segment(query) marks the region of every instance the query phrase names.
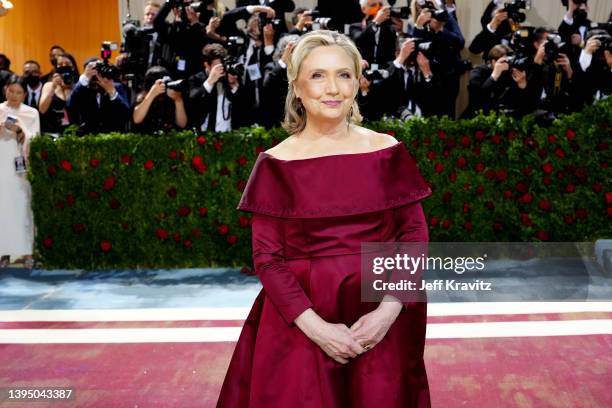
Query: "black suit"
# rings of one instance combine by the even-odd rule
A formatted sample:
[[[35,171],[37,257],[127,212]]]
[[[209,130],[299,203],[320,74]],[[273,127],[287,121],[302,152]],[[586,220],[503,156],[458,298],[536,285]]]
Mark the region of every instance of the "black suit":
[[[241,7],[251,5],[261,5],[270,7],[275,10],[276,18],[281,20],[280,26],[274,36],[278,36],[279,34],[287,32],[288,29],[285,18],[285,13],[293,12],[295,8],[295,4],[293,0],[277,0],[270,2],[269,0],[265,0],[264,4],[260,4],[259,0],[236,0],[236,7]]]
[[[189,93],[190,111],[189,116],[190,126],[200,129],[208,115],[208,122],[206,130],[215,131],[218,103],[218,97],[217,84],[223,83],[226,102],[231,102],[231,106],[229,110],[231,119],[231,128],[236,129],[240,127],[248,125],[245,114],[246,110],[244,104],[244,87],[240,86],[236,92],[232,93],[222,78],[212,87],[211,93],[204,88],[204,83],[208,77],[207,73],[203,71],[189,77],[189,83],[190,89]]]
[[[265,105],[265,115],[263,115],[263,125],[270,127],[279,126],[284,118],[285,106],[285,102],[288,90],[288,81],[286,69],[280,66],[278,62],[271,62],[266,65],[264,70],[263,91],[263,98]]]
[[[397,68],[393,62],[388,65],[389,76],[385,83],[386,90],[385,91],[387,104],[386,111],[395,116],[400,117],[403,110],[410,106],[420,108],[422,116],[441,115],[443,108],[440,103],[436,100],[436,96],[440,94],[441,88],[439,80],[435,75],[428,83],[418,68],[415,68],[412,82],[406,85],[406,77],[404,68]]]
[[[365,23],[361,22],[350,24],[350,36],[355,43],[364,59],[371,63],[376,63],[382,66],[395,58],[395,53],[397,33],[390,23],[386,22],[378,26],[371,21]],[[378,35],[378,45],[376,42],[377,31],[381,31]]]

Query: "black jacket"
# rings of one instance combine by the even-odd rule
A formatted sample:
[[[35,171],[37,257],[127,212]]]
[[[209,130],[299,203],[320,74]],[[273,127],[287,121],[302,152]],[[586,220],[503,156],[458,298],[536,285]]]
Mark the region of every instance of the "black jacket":
[[[271,62],[266,65],[264,70],[263,91],[263,100],[265,104],[265,114],[263,118],[262,124],[267,127],[279,126],[284,118],[285,108],[285,103],[288,90],[288,82],[286,68],[281,67],[278,62]]]
[[[350,36],[353,40],[358,48],[363,58],[370,63],[376,63],[382,66],[395,58],[395,51],[397,34],[392,25],[386,22],[378,26],[371,21],[365,23],[361,22],[350,24]],[[376,46],[376,30],[380,30],[378,46]]]

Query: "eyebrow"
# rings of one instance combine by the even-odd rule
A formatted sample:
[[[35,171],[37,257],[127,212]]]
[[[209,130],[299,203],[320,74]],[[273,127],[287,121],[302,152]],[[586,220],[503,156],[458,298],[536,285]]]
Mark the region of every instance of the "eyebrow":
[[[334,70],[327,70],[323,68],[314,68],[306,72],[310,73],[317,72],[317,71],[321,71],[325,72],[334,71]],[[336,71],[334,72],[347,71],[352,71],[352,68],[350,67],[345,67],[335,70]]]

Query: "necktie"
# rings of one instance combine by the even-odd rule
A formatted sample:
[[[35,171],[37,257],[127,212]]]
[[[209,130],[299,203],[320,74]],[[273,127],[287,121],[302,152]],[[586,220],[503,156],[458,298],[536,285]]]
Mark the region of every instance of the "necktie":
[[[31,92],[30,95],[30,97],[28,105],[32,107],[36,107],[36,96],[35,92]]]

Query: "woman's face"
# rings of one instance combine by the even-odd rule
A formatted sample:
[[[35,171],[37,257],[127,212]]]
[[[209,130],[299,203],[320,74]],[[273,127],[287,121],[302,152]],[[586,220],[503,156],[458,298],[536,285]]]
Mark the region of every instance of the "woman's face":
[[[64,56],[61,56],[57,58],[57,67],[63,67],[67,66],[73,69],[74,69],[74,67],[71,60],[68,58]]]
[[[310,53],[302,62],[299,75],[294,82],[295,95],[300,98],[310,120],[315,119],[325,120],[346,118],[355,98],[358,87],[358,82],[351,57],[340,47],[336,45],[324,46],[313,49]]]
[[[7,101],[12,105],[18,105],[24,102],[26,93],[22,87],[18,84],[12,84],[6,88],[6,97]]]

